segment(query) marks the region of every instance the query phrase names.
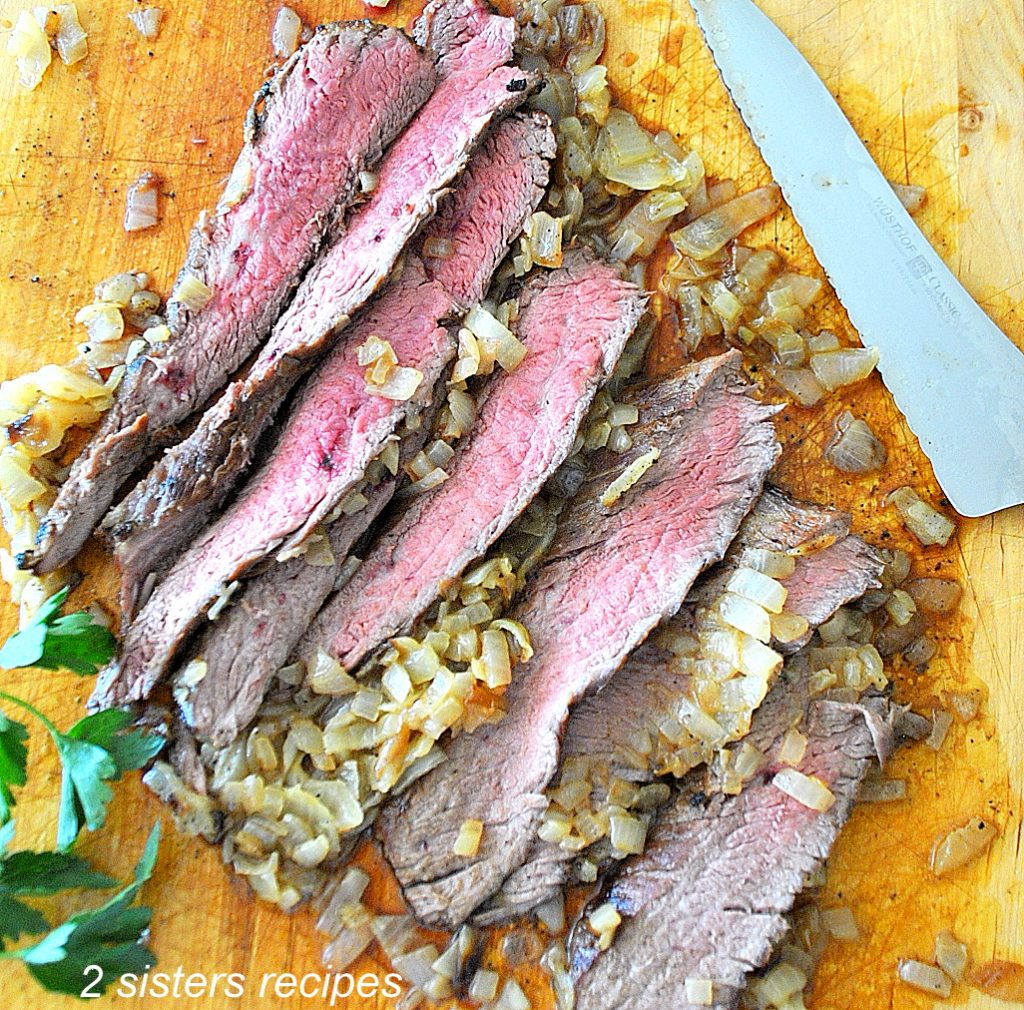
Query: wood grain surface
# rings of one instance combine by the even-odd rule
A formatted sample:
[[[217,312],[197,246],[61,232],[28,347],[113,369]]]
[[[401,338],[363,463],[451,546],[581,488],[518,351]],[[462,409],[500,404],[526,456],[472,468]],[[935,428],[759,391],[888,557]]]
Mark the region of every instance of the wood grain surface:
[[[164,25],[155,43],[140,38],[125,17],[132,0],[79,0],[91,55],[70,70],[56,61],[39,90],[27,94],[17,86],[13,62],[0,55],[0,374],[5,377],[73,356],[75,308],[89,300],[93,283],[122,268],[144,269],[167,292],[199,208],[213,205],[240,145],[242,115],[272,59],[268,36],[277,4],[264,0],[166,0]],[[864,937],[858,944],[833,944],[824,959],[812,1006],[820,1010],[860,1007],[930,1008],[932,999],[895,982],[895,962],[901,955],[930,959],[935,932],[952,927],[980,962],[996,955],[1024,961],[1024,886],[1021,882],[1021,796],[1024,779],[1024,513],[1020,508],[978,521],[964,521],[950,550],[915,553],[916,571],[954,572],[966,585],[962,616],[941,630],[942,649],[925,674],[897,670],[897,693],[923,707],[950,686],[984,691],[983,717],[954,729],[940,754],[917,748],[898,756],[893,774],[909,779],[908,801],[858,809],[832,860],[825,901],[852,907]],[[826,81],[891,180],[926,185],[929,201],[918,222],[978,301],[1017,343],[1024,346],[1024,5],[1015,0],[761,0]],[[245,973],[250,983],[244,998],[117,999],[123,1007],[324,1006],[322,998],[259,996],[258,982],[266,972],[319,972],[320,942],[308,912],[289,916],[251,899],[209,846],[176,835],[168,822],[156,876],[144,895],[154,907],[153,944],[163,971]],[[752,185],[769,178],[702,45],[686,0],[598,0],[610,20],[606,61],[616,92],[649,126],[669,128],[698,147],[712,174]],[[797,492],[845,506],[870,539],[904,543],[881,499],[903,482],[936,494],[929,468],[877,381],[856,389],[854,403],[886,434],[891,463],[871,480],[841,480],[819,461],[840,404],[784,414],[782,481]],[[151,823],[166,814],[135,778],[119,787],[106,828],[81,846],[100,867],[127,877]],[[59,770],[45,740],[33,734],[31,785],[19,795],[17,842],[22,846],[51,847]],[[995,819],[1002,835],[984,860],[939,882],[926,869],[934,836],[975,814]],[[5,687],[30,699],[63,726],[77,717],[91,685],[72,676],[31,671],[4,674]],[[162,178],[161,226],[129,237],[120,228],[127,185],[147,168]],[[0,998],[5,1007],[50,1010],[68,1002],[40,992],[18,964],[0,963]],[[803,269],[818,270],[790,215],[783,214],[760,234]],[[113,576],[99,551],[89,548],[75,602],[112,598]],[[294,5],[308,24],[363,13],[356,3],[312,0]],[[370,895],[381,911],[399,908],[390,883],[378,873]],[[25,0],[0,0],[0,45]],[[356,997],[334,1004],[352,1009],[393,1006],[394,1000]],[[956,1002],[973,1008],[1006,1006],[964,989]],[[418,7],[402,0],[384,17],[405,24]],[[830,298],[822,322],[848,328],[840,306]],[[3,605],[1,634],[14,628],[14,607]],[[368,956],[354,970],[387,972]]]

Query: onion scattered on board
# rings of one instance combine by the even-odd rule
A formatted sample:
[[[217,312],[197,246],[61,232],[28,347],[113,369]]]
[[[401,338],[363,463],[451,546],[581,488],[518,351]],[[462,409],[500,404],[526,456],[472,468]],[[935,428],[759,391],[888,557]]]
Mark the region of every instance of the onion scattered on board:
[[[146,171],[131,184],[128,190],[123,226],[126,232],[140,231],[153,227],[158,223],[158,209],[159,179],[153,173]]]
[[[153,40],[158,36],[163,15],[162,9],[155,7],[143,7],[143,8],[131,11],[126,15],[138,32],[146,39]]]
[[[954,829],[937,840],[931,854],[930,865],[934,875],[941,877],[973,861],[988,849],[998,836],[998,828],[990,821],[974,817],[964,825]]]
[[[283,6],[279,9],[272,28],[271,39],[274,53],[281,58],[288,58],[297,50],[302,30],[302,21],[296,12],[287,6]]]
[[[946,999],[951,995],[952,985],[950,978],[940,968],[912,959],[901,959],[898,965],[897,974],[900,980],[913,987],[941,998]]]
[[[34,89],[40,84],[51,61],[51,45],[44,29],[31,11],[22,11],[8,38],[6,48],[7,54],[15,58],[21,86],[30,90]]]

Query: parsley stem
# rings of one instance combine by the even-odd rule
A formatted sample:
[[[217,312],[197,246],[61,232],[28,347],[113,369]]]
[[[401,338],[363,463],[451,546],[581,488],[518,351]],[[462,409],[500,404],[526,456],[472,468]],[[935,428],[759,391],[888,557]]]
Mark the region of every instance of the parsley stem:
[[[60,736],[59,732],[56,726],[41,712],[29,703],[17,697],[0,690],[0,698],[9,702],[27,711],[38,719],[44,725],[55,740]]]

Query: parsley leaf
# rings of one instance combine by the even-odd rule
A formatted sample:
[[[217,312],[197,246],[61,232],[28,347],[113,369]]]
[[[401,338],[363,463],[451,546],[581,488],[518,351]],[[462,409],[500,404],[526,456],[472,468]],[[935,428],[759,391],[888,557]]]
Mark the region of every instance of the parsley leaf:
[[[60,617],[58,613],[70,590],[66,587],[45,601],[36,613],[30,625],[12,635],[0,649],[0,667],[10,669],[34,666],[49,669],[69,669],[80,675],[93,675],[114,656],[116,641],[109,629],[96,622],[92,614],[85,612],[78,612]]]
[[[22,935],[36,935],[49,929],[49,923],[39,911],[25,904],[14,897],[0,892],[0,952],[4,949],[4,939],[16,940]]]
[[[0,825],[5,824],[10,820],[12,807],[15,801],[10,786],[23,786],[26,782],[27,750],[25,744],[28,737],[28,731],[24,725],[10,718],[0,711]]]
[[[115,886],[117,881],[105,874],[92,870],[84,860],[69,853],[20,851],[0,859],[0,950],[4,939],[17,940],[21,934],[38,934],[49,929],[49,924],[40,912],[20,901],[18,897],[51,895],[70,888],[103,889]]]
[[[98,908],[80,912],[52,930],[34,944],[2,955],[23,961],[33,976],[48,990],[79,996],[85,981],[84,969],[89,965],[96,964],[104,970],[100,986],[104,990],[125,972],[143,973],[156,962],[153,953],[145,944],[151,917],[151,909],[132,905],[142,886],[151,876],[156,860],[160,831],[158,822],[151,832],[131,883]]]
[[[106,889],[117,885],[116,879],[92,869],[82,857],[65,852],[35,852],[26,850],[13,853],[0,860],[0,894],[35,896],[51,895],[68,889]]]
[[[127,711],[112,709],[89,715],[78,721],[65,733],[54,733],[54,741],[60,754],[63,768],[57,839],[58,848],[64,849],[72,844],[84,824],[92,831],[104,824],[107,805],[114,794],[106,783],[118,779],[127,771],[141,767],[163,747],[165,742],[163,737],[138,730],[127,730],[133,718]]]

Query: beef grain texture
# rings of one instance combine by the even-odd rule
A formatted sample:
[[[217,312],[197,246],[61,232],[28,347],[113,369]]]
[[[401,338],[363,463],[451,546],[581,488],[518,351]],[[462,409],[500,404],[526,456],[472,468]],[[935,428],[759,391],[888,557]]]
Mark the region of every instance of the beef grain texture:
[[[270,678],[286,661],[337,582],[350,546],[366,531],[391,498],[397,482],[390,481],[367,492],[371,502],[359,512],[328,525],[335,565],[310,566],[302,557],[276,565],[244,582],[227,611],[205,629],[191,653],[207,663],[206,677],[195,686],[185,716],[199,738],[224,747],[254,716]],[[511,116],[498,125],[474,156],[463,176],[442,207],[437,220],[444,222],[442,232],[453,244],[450,258],[426,261],[427,271],[450,299],[447,313],[482,299],[494,269],[543,195],[548,175],[548,161],[554,154],[554,137],[547,117],[540,113]],[[304,426],[301,409],[290,416],[287,426]],[[306,382],[312,387],[325,379],[316,372]],[[431,426],[425,420],[419,431],[421,443]],[[403,438],[403,455],[415,438]],[[443,390],[434,402],[445,399]]]
[[[715,602],[733,573],[753,549],[801,550],[794,573],[784,582],[789,590],[785,610],[807,618],[812,631],[841,606],[877,585],[883,563],[865,542],[849,534],[850,516],[825,507],[792,499],[777,489],[768,486],[743,524],[725,559],[699,579],[682,610],[671,622],[684,630],[692,626],[700,609]],[[649,641],[636,651],[601,691],[586,698],[571,713],[562,744],[562,760],[578,754],[606,764],[616,774],[641,784],[655,780],[655,771],[643,773],[620,756],[630,753],[638,733],[646,731],[656,736],[662,720],[676,718],[681,698],[691,696],[690,680],[669,652]],[[501,890],[472,917],[479,925],[491,925],[521,916],[555,895],[566,882],[575,855],[550,842],[535,837],[528,858],[503,884]],[[679,753],[680,766],[672,770],[678,777],[687,769],[684,755]]]
[[[217,598],[269,554],[295,546],[362,480],[368,465],[378,455],[403,420],[421,411],[431,401],[435,384],[454,355],[454,346],[446,328],[439,323],[450,305],[447,294],[426,277],[418,258],[408,255],[401,279],[368,309],[361,322],[367,333],[387,333],[399,361],[422,371],[425,377],[410,400],[397,403],[365,389],[365,367],[358,362],[358,343],[348,341],[327,359],[295,408],[296,423],[287,425],[274,451],[232,506],[181,556],[124,633],[120,654],[100,675],[90,704],[101,707],[144,699],[169,667],[188,635]]]
[[[780,450],[769,418],[776,411],[753,400],[739,370],[739,355],[734,352],[684,369],[668,379],[632,390],[641,418],[632,431],[635,447],[621,458],[608,451],[596,455],[593,471],[564,513],[550,549],[511,615],[527,625],[536,655],[518,671],[507,693],[508,713],[502,721],[458,737],[447,749],[449,760],[419,781],[384,812],[378,823],[386,854],[417,917],[431,924],[457,925],[490,896],[527,855],[546,804],[544,790],[557,767],[560,735],[571,705],[590,690],[598,689],[659,621],[677,611],[697,574],[723,556]],[[654,447],[662,455],[624,496],[607,509],[598,503],[603,492],[625,466]],[[452,850],[463,820],[476,817],[485,825],[480,851],[473,857],[457,857]]]
[[[235,169],[241,179],[251,170],[249,195],[233,206],[220,206],[210,219],[203,215],[193,232],[181,274],[198,276],[213,292],[211,300],[197,312],[172,299],[168,307],[172,341],[134,361],[100,427],[76,461],[40,529],[36,549],[28,560],[38,572],[48,572],[70,561],[81,548],[123,484],[154,450],[175,440],[174,427],[203,406],[266,337],[327,234],[333,232],[358,191],[359,172],[372,167],[435,87],[436,73],[431,59],[401,32],[365,22],[325,25],[260,89],[246,122],[245,144]]]
[[[428,47],[438,55],[439,85],[380,163],[377,185],[369,199],[348,217],[343,232],[321,251],[246,377],[231,384],[187,439],[169,451],[106,523],[119,544],[115,555],[122,570],[122,602],[126,616],[134,614],[149,578],[178,556],[233,490],[251,460],[257,441],[294,385],[389,277],[407,243],[436,209],[491,123],[523,102],[528,94],[507,91],[507,83],[524,72],[505,65],[511,57],[517,29],[511,19],[481,14],[469,39],[452,50],[428,37]],[[462,0],[454,0],[451,6],[463,11]]]
[[[683,984],[688,977],[713,980],[715,1008],[734,1008],[748,973],[766,964],[788,928],[786,915],[812,875],[821,868],[853,806],[859,784],[877,759],[885,762],[894,744],[894,723],[899,713],[878,696],[857,704],[810,698],[804,676],[781,679],[757,713],[749,740],[769,757],[769,765],[736,796],[714,795],[706,805],[700,799],[703,775],[695,771],[652,829],[644,854],[624,860],[615,883],[594,897],[572,933],[569,946],[570,970],[576,983],[577,1010],[660,1010],[667,1006],[689,1008]],[[802,717],[808,748],[799,770],[823,779],[837,799],[828,811],[819,814],[790,798],[771,783],[781,766],[777,756],[784,735]],[[602,954],[584,920],[590,909],[609,900],[624,919],[610,948]]]
[[[485,388],[472,431],[457,448],[448,480],[434,491],[415,500],[380,538],[350,581],[329,601],[301,642],[298,656],[307,660],[322,646],[351,670],[387,639],[409,632],[416,619],[472,560],[482,555],[538,493],[545,481],[571,452],[579,426],[598,388],[609,378],[646,305],[646,298],[613,267],[581,251],[567,254],[563,268],[538,275],[520,295],[519,337],[526,347],[526,357],[513,372],[496,374]]]

